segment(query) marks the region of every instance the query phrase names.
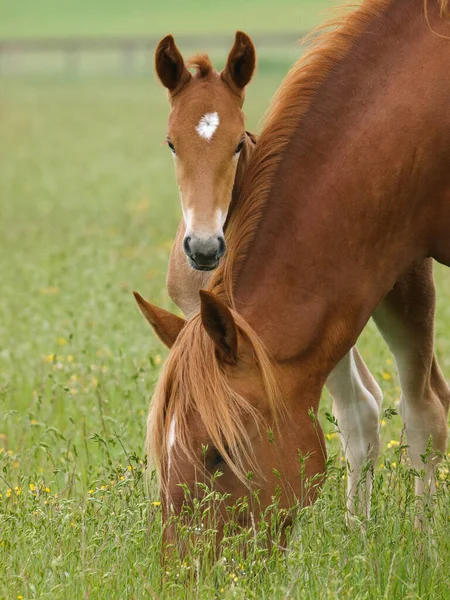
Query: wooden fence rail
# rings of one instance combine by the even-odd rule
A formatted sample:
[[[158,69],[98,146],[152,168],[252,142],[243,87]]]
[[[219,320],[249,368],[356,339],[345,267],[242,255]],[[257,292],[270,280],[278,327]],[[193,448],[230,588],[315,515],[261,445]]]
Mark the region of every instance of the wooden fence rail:
[[[4,59],[25,55],[49,54],[54,55],[58,53],[65,58],[63,62],[63,69],[72,73],[79,71],[80,58],[83,53],[99,53],[113,52],[122,56],[121,64],[125,73],[134,71],[135,57],[138,53],[152,53],[162,36],[143,36],[141,37],[89,37],[18,39],[0,39],[0,66]],[[184,50],[215,50],[226,51],[231,47],[233,40],[233,35],[204,35],[198,36],[176,35],[177,44]],[[255,34],[253,39],[257,48],[284,47],[292,47],[304,36],[305,32],[288,32],[282,33]]]

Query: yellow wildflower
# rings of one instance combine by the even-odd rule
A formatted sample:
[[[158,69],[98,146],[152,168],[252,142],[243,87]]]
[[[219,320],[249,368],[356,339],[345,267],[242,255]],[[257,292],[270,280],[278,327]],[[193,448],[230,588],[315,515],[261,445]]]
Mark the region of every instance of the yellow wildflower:
[[[383,380],[390,380],[392,379],[392,375],[387,372],[383,372],[382,375]]]
[[[386,419],[382,419],[381,421],[381,425],[382,427],[386,426],[387,422]]]
[[[337,437],[338,436],[337,432],[334,432],[326,434],[326,438],[329,440],[331,440]]]
[[[8,488],[6,494],[8,499],[9,498],[10,498],[12,494],[12,492],[11,488]]]
[[[29,486],[30,491],[34,492],[36,490],[36,486],[32,483],[30,483]]]
[[[17,485],[14,489],[17,496],[21,495],[22,489],[22,488],[18,486]]]
[[[44,490],[45,493],[50,493],[50,491],[51,491],[49,487],[45,487]]]
[[[439,475],[439,479],[444,480],[446,479],[449,473],[449,469],[445,467],[442,467],[440,470]]]
[[[68,355],[67,357],[67,361],[69,362],[73,362],[74,358],[72,355]]]
[[[53,362],[53,361],[55,357],[55,355],[53,354],[49,354],[45,356],[44,355],[44,360],[47,362]]]
[[[133,466],[132,465],[128,465],[127,469],[129,470],[127,471],[132,471],[133,470]]]
[[[152,500],[151,505],[155,507],[159,507],[161,504],[161,502],[159,501],[153,501]]]
[[[389,449],[394,447],[398,447],[400,444],[400,442],[396,440],[391,440],[387,445],[387,446]]]

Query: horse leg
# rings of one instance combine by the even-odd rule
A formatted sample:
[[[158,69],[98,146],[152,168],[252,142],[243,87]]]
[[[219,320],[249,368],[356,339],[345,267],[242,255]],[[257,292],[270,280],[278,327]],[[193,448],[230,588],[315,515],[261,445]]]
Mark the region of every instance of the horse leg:
[[[380,450],[379,417],[382,398],[382,393],[380,388],[365,364],[356,347],[353,347],[350,351],[337,365],[327,379],[326,385],[333,398],[333,413],[337,420],[339,433],[348,468],[347,491],[347,505],[348,515],[350,519],[359,512],[363,513],[366,517],[370,517],[370,501],[372,486],[372,478],[369,472],[377,458]]]
[[[396,361],[401,387],[400,413],[404,422],[410,458],[413,468],[424,473],[416,479],[416,494],[421,495],[426,489],[435,490],[435,473],[436,465],[439,461],[439,453],[445,453],[447,441],[447,414],[450,402],[450,391],[438,365],[434,351],[435,288],[434,284],[432,260],[426,259],[412,268],[407,274],[400,279],[376,310],[373,317],[377,326],[393,354]],[[426,458],[427,450],[431,449],[431,454]]]

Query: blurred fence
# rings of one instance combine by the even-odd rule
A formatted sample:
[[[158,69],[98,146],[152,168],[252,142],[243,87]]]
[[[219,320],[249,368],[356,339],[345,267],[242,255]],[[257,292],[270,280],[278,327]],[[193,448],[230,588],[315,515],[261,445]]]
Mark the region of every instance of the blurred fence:
[[[50,62],[61,74],[78,75],[83,69],[83,57],[108,57],[108,71],[113,64],[116,70],[122,74],[129,75],[137,72],[143,59],[147,62],[153,58],[153,54],[160,37],[151,36],[147,37],[101,37],[14,39],[0,39],[0,74],[22,72],[27,72],[26,59],[37,58],[42,62]],[[181,35],[176,37],[177,44],[185,51],[206,50],[222,54],[229,51],[233,40],[233,36],[214,35],[188,36]],[[258,50],[262,48],[271,49],[293,47],[307,32],[298,32],[292,33],[273,33],[254,35],[253,39]]]

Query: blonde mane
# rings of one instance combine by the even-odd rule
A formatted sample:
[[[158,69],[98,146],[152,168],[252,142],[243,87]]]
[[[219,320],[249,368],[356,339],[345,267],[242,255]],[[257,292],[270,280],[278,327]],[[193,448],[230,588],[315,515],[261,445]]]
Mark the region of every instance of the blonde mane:
[[[290,140],[319,90],[340,60],[347,55],[355,42],[373,21],[383,15],[394,0],[366,0],[360,8],[325,24],[326,31],[311,39],[308,52],[293,66],[281,86],[265,119],[265,125],[249,164],[240,196],[233,210],[233,216],[227,228],[227,256],[214,274],[209,289],[229,303],[241,335],[245,337],[253,351],[255,363],[261,374],[270,407],[275,415],[282,405],[282,398],[271,358],[257,335],[234,308],[234,285],[240,267],[244,262],[252,243],[278,169]],[[156,387],[148,420],[147,451],[160,473],[167,462],[171,426],[175,417],[177,447],[196,463],[200,457],[191,444],[187,420],[188,414],[192,411],[197,413],[205,428],[211,444],[217,449],[240,480],[246,482],[246,467],[255,468],[250,441],[242,416],[246,415],[258,421],[262,418],[249,401],[235,393],[230,386],[223,368],[216,355],[214,346],[197,315],[189,321],[178,338],[165,364]],[[210,62],[204,55],[190,62],[197,67],[199,76],[207,76]],[[448,15],[450,0],[439,0],[442,14]]]
[[[178,449],[197,464],[200,456],[191,445],[187,418],[191,411],[197,413],[206,430],[209,442],[221,455],[240,480],[248,483],[247,474],[249,470],[258,471],[253,459],[251,444],[242,418],[246,416],[260,424],[261,416],[250,402],[235,392],[228,383],[222,366],[216,358],[214,343],[206,333],[199,314],[191,319],[180,334],[166,361],[155,390],[148,418],[147,435],[147,453],[154,461],[159,474],[168,456],[170,435],[175,435]],[[267,352],[256,334],[239,314],[233,311],[234,316],[239,332],[246,340],[253,352],[254,363],[260,372],[269,403],[274,412],[280,409],[280,396],[274,370]],[[171,423],[175,423],[175,431],[170,431]],[[162,478],[163,486],[166,478]]]

